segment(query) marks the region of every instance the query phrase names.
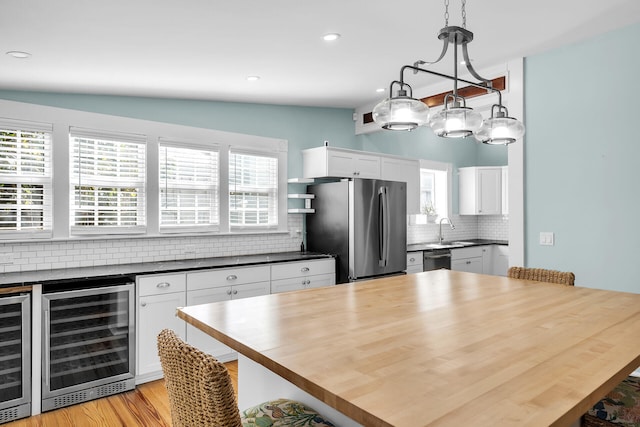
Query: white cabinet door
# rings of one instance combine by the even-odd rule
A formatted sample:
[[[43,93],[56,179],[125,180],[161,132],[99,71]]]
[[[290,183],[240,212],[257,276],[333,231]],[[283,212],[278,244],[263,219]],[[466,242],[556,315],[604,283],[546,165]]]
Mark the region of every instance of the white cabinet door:
[[[466,258],[454,260],[451,261],[451,269],[455,271],[460,271],[476,273],[483,273],[483,264],[482,257],[474,257],[472,258]]]
[[[381,167],[381,179],[385,180],[406,182],[407,198],[407,215],[420,214],[420,166],[418,160],[402,159],[387,157],[381,157],[382,162]]]
[[[502,213],[502,168],[498,167],[469,167],[459,169],[459,213],[462,215],[497,215]]]
[[[271,293],[277,293],[301,290],[305,289],[316,288],[335,285],[335,273],[328,274],[296,277],[274,280],[271,283]]]
[[[327,154],[327,170],[328,176],[335,177],[347,177],[368,178],[375,179],[380,178],[380,158],[376,156],[359,153],[338,151],[334,150],[329,150]]]
[[[482,254],[482,259],[483,263],[482,268],[482,273],[487,274],[493,274],[493,245],[487,245],[481,246]]]
[[[380,156],[358,151],[329,147],[318,147],[302,151],[303,161],[303,178],[310,178],[332,177],[353,178],[361,178],[380,179]]]
[[[270,290],[270,281],[255,283],[231,286],[215,287],[211,287],[207,289],[200,289],[187,292],[187,305],[205,304],[209,303],[269,294]],[[232,354],[234,351],[224,344],[196,328],[187,324],[187,342],[205,352],[213,355],[219,358],[224,355]]]
[[[185,306],[186,300],[184,291],[178,293],[165,293],[158,295],[151,295],[138,297],[136,334],[136,376],[142,378],[136,379],[137,383],[158,379],[162,377],[162,370],[157,352],[157,336],[162,329],[168,328],[176,332],[184,340],[186,336],[186,323],[175,315],[176,309]]]
[[[184,273],[165,274],[138,276],[136,280],[136,384],[157,379],[162,377],[162,371],[159,359],[157,355],[157,337],[160,331],[166,328],[171,329],[184,339],[186,335],[186,323],[175,316],[176,308],[186,306],[186,285]]]
[[[421,272],[423,271],[423,251],[415,251],[413,252],[407,252],[407,271],[406,269],[407,274],[411,274]]]
[[[478,214],[487,215],[497,215],[501,214],[502,206],[502,186],[501,182],[502,172],[501,168],[481,168],[478,172],[479,185],[478,204]]]
[[[335,259],[327,259],[309,260],[277,264],[271,265],[271,293],[276,293],[335,285]]]
[[[493,245],[493,259],[492,274],[502,276],[506,276],[509,266],[509,253],[507,245]]]

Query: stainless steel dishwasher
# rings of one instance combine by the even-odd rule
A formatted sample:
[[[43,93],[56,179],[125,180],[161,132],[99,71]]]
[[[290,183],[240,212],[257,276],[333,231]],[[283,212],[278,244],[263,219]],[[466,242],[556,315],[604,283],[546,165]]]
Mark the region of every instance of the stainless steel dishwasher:
[[[426,251],[426,249],[423,253],[423,271],[428,271],[440,269],[451,269],[451,254],[450,249],[435,249],[437,250]]]

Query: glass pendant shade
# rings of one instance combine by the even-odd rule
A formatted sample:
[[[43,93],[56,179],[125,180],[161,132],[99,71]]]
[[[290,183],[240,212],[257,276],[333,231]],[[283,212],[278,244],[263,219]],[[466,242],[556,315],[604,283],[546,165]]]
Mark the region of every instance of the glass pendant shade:
[[[457,107],[446,108],[435,114],[430,118],[429,125],[437,136],[448,138],[463,138],[471,135],[481,127],[482,123],[482,115],[470,108],[457,106]]]
[[[374,121],[380,125],[383,129],[394,130],[412,130],[427,123],[429,118],[429,107],[422,101],[406,96],[400,96],[392,98],[388,98],[376,105],[372,113]]]
[[[522,138],[525,132],[525,128],[523,124],[517,120],[511,117],[492,117],[483,121],[481,128],[475,133],[475,138],[484,143],[494,145],[506,145],[514,142],[518,139]]]

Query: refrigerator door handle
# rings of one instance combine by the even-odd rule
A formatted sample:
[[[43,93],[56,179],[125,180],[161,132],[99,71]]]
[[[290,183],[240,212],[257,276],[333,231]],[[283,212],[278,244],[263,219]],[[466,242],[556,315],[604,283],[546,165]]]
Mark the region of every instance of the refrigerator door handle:
[[[379,267],[386,267],[388,262],[389,254],[389,235],[390,231],[389,220],[389,209],[388,188],[385,186],[380,187],[378,192],[379,204],[379,214],[378,218],[379,232]]]

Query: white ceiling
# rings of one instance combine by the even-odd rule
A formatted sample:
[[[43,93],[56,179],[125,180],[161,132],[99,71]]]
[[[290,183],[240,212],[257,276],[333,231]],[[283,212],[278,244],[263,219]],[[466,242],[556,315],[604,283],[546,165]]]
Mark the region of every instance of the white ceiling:
[[[0,89],[162,97],[336,107],[356,107],[386,96],[375,92],[376,88],[388,88],[389,82],[399,77],[400,67],[418,60],[435,60],[442,49],[436,33],[444,26],[444,5],[442,0],[145,0],[1,0],[0,5]],[[640,21],[640,0],[467,0],[467,27],[476,36],[468,47],[476,68],[480,69],[577,41]],[[461,26],[460,0],[450,0],[450,25]],[[26,51],[33,55],[27,59],[16,59],[3,53],[12,50]],[[324,42],[321,37],[328,32],[338,32],[343,36],[334,43]],[[453,59],[450,52],[439,70],[452,73]],[[248,75],[260,75],[259,82],[247,82]],[[429,84],[429,80],[420,80],[419,85]]]

